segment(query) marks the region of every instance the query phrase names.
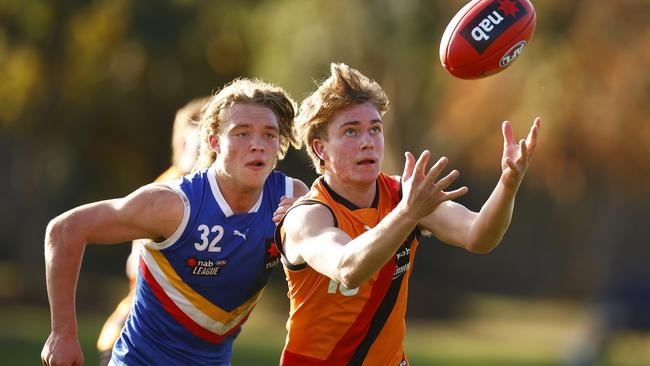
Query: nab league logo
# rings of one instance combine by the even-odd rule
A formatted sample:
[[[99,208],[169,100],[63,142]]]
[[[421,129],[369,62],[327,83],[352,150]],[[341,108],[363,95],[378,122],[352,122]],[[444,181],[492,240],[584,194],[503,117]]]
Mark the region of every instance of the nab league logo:
[[[280,253],[272,238],[266,238],[266,247],[264,263],[264,271],[272,270],[272,269],[279,265],[280,261]]]
[[[223,268],[227,263],[226,259],[215,260],[209,259],[197,259],[196,257],[192,256],[185,260],[185,265],[189,267],[192,275],[205,276],[218,276],[221,272]]]

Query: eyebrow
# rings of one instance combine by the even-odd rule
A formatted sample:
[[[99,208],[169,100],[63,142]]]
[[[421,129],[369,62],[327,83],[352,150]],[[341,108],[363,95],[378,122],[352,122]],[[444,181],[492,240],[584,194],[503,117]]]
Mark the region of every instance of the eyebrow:
[[[232,130],[244,128],[251,128],[253,124],[249,124],[245,123],[243,124],[239,124],[232,126],[233,127],[229,129]],[[262,127],[264,130],[268,130],[279,131],[279,127],[272,125],[266,125]]]
[[[339,129],[344,128],[348,126],[352,125],[356,126],[361,124],[361,122],[357,120],[354,120],[343,123],[339,128]],[[370,121],[373,124],[378,123],[383,124],[383,121],[379,119],[374,119]]]

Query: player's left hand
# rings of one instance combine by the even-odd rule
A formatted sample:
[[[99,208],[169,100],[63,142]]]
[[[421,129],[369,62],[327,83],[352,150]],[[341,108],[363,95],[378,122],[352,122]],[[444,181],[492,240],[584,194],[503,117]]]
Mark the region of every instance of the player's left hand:
[[[293,203],[299,198],[295,197],[284,197],[283,195],[280,202],[278,207],[275,211],[273,215],[272,220],[276,225],[279,223]]]
[[[522,139],[517,144],[513,137],[513,130],[510,122],[506,121],[502,123],[502,130],[504,141],[503,154],[501,162],[502,168],[502,177],[506,185],[516,188],[518,188],[531,160],[537,145],[539,131],[541,127],[541,118],[537,117],[534,121],[526,140]]]

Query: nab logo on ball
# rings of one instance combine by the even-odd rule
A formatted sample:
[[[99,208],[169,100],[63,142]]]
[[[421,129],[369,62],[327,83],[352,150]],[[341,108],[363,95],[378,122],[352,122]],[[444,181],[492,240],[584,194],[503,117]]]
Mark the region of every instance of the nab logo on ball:
[[[525,8],[517,1],[509,0],[498,0],[490,2],[492,3],[485,8],[461,31],[461,35],[474,47],[478,53],[482,53],[486,49],[502,34],[514,24],[518,20],[527,15]]]
[[[536,23],[536,15],[533,7],[529,0],[473,0],[468,3],[452,18],[443,35],[439,50],[441,62],[445,70],[454,76],[464,79],[473,79],[485,77],[501,71],[513,63],[519,56],[532,37]]]

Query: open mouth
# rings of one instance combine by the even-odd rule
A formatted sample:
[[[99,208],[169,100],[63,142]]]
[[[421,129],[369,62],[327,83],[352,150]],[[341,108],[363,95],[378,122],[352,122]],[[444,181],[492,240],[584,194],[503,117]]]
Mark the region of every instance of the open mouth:
[[[265,166],[266,164],[265,165],[264,161],[259,160],[254,160],[256,161],[252,161],[246,164],[246,166],[256,168],[260,168]]]
[[[365,159],[358,161],[357,164],[358,165],[362,166],[367,165],[372,165],[376,163],[376,160],[374,159]]]

